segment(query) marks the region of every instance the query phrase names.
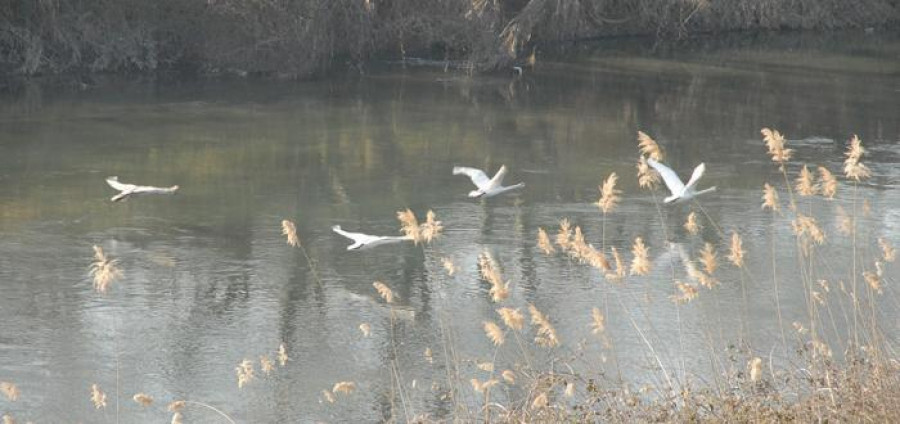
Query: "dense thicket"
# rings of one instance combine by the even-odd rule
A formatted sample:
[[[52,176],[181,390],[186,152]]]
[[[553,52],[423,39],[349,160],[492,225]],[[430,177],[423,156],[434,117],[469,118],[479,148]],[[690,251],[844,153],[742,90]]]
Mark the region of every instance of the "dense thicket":
[[[342,63],[360,64],[374,55],[401,57],[415,54],[440,59],[454,59],[480,70],[506,64],[530,53],[531,43],[621,34],[651,34],[663,37],[678,37],[689,33],[746,29],[825,29],[884,25],[898,21],[900,0],[405,0],[0,0],[0,71],[3,75],[76,72],[141,71],[172,67],[196,69],[307,75]]]

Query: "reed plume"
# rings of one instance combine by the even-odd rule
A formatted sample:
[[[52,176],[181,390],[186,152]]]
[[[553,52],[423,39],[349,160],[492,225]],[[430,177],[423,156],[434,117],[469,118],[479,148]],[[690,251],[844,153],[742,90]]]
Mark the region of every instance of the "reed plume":
[[[171,412],[179,412],[184,409],[186,405],[186,401],[182,400],[177,400],[179,401],[174,401],[168,404],[167,406],[167,410]]]
[[[845,235],[851,235],[854,229],[853,220],[846,212],[842,206],[838,205],[836,208],[836,212],[838,220],[838,231]]]
[[[632,250],[633,258],[630,269],[630,275],[646,275],[650,272],[649,249],[645,246],[641,237],[637,237],[634,242]]]
[[[638,143],[641,154],[649,157],[659,162],[663,161],[663,152],[657,142],[645,133],[641,131],[638,131],[637,136]]]
[[[739,268],[743,267],[744,263],[743,256],[744,258],[744,251],[742,245],[742,240],[740,236],[736,231],[732,233],[730,248],[727,258],[733,265]]]
[[[548,347],[554,347],[559,345],[559,340],[555,329],[550,322],[547,316],[541,313],[533,304],[529,304],[529,310],[531,317],[531,322],[536,328],[536,332],[535,343],[541,346]]]
[[[717,268],[718,263],[717,260],[717,254],[714,246],[710,243],[706,242],[703,249],[701,251],[701,262],[704,266],[706,274],[712,275]]]
[[[793,150],[785,148],[785,140],[782,134],[775,130],[764,128],[761,131],[762,134],[770,155],[773,161],[779,164],[782,170],[784,169],[784,164],[789,161],[793,153]]]
[[[894,262],[896,258],[896,252],[895,250],[889,241],[883,238],[879,238],[878,243],[882,251],[883,259],[887,262]]]
[[[286,240],[287,244],[293,247],[297,247],[301,245],[300,240],[297,234],[296,225],[291,221],[286,219],[282,221],[282,234],[286,236]]]
[[[254,369],[252,360],[245,359],[235,368],[238,380],[238,385],[239,389],[250,382],[255,378],[254,373]]]
[[[813,196],[817,194],[820,188],[816,184],[814,175],[809,170],[805,164],[801,170],[800,174],[796,180],[795,185],[795,189],[800,196]]]
[[[844,171],[846,178],[858,181],[869,178],[871,174],[870,169],[864,164],[860,162],[861,158],[865,154],[865,150],[862,146],[861,141],[855,133],[851,139],[849,145],[845,154],[846,158],[844,162]]]
[[[506,307],[501,308],[496,311],[500,316],[505,326],[513,330],[518,331],[522,330],[524,326],[524,317],[522,313],[517,309]]]
[[[475,378],[471,378],[470,382],[472,386],[475,391],[481,393],[491,389],[490,388],[499,383],[499,381],[492,378],[486,381],[482,382]]]
[[[433,363],[433,352],[431,348],[427,347],[424,352],[423,355],[428,363]]]
[[[483,371],[488,372],[493,372],[494,370],[494,364],[491,362],[481,362],[476,364],[477,368]]]
[[[444,257],[445,258],[441,258],[443,268],[444,268],[448,275],[448,276],[452,276],[456,273],[457,269],[455,265],[452,261],[451,259]]]
[[[618,177],[615,172],[614,172],[609,175],[600,188],[601,196],[597,203],[602,212],[606,214],[612,211],[620,201],[620,195],[621,191],[615,188]]]
[[[360,323],[359,328],[362,333],[364,337],[369,337],[371,332],[371,328],[370,324],[366,323]]]
[[[100,293],[106,293],[111,283],[123,275],[117,266],[118,260],[109,258],[100,246],[93,245],[94,255],[94,261],[90,267],[89,273],[93,280],[93,286],[96,291]]]
[[[332,393],[337,394],[339,393],[344,394],[351,394],[357,387],[355,383],[350,381],[342,381],[335,384],[332,389]]]
[[[792,228],[794,233],[800,241],[804,251],[807,255],[812,244],[820,245],[824,243],[825,235],[821,228],[819,227],[815,218],[798,213],[796,218],[792,222]]]
[[[322,394],[325,400],[329,403],[335,403],[336,399],[334,395],[333,395],[331,391],[322,389]]]
[[[274,364],[272,360],[266,355],[260,355],[259,362],[260,360],[260,368],[264,375],[269,376],[274,369]]]
[[[692,235],[698,234],[701,228],[698,221],[696,213],[692,211],[689,214],[684,225],[685,230]]]
[[[617,249],[613,246],[611,250],[615,265],[615,269],[608,272],[606,272],[605,276],[608,280],[616,282],[621,281],[625,276],[625,266],[622,258]]]
[[[673,302],[682,304],[687,303],[696,298],[700,294],[696,286],[678,281],[675,281],[675,285],[678,291],[678,293],[670,297]]]
[[[430,209],[426,214],[426,221],[420,224],[414,213],[409,209],[397,212],[397,217],[401,224],[401,230],[406,236],[417,244],[422,243],[430,243],[442,233],[443,227],[441,221],[437,221],[435,213]]]
[[[482,278],[490,284],[491,288],[489,292],[492,298],[493,302],[498,303],[509,297],[509,282],[504,282],[498,265],[489,252],[485,251],[479,257],[479,266]]]
[[[750,382],[755,382],[759,381],[762,375],[762,359],[758,357],[753,357],[748,363],[748,373],[750,377]]]
[[[571,231],[571,223],[567,218],[563,218],[559,224],[559,230],[556,236],[556,242],[558,246],[565,250],[569,248],[570,242],[572,236]]]
[[[591,328],[593,334],[602,334],[605,330],[605,318],[599,308],[594,307],[591,314],[592,316]]]
[[[277,353],[277,358],[279,362],[279,363],[282,367],[286,365],[287,361],[291,360],[290,359],[287,354],[285,344],[281,343],[279,346]]]
[[[872,290],[879,294],[883,293],[881,285],[881,278],[877,273],[869,271],[864,271],[863,276],[865,280]]]
[[[183,424],[183,415],[179,412],[175,412],[172,417],[170,424]]]
[[[20,391],[17,386],[17,385],[11,382],[0,381],[0,390],[6,397],[9,401],[14,402],[18,400],[20,395]]]
[[[660,177],[657,171],[650,167],[645,156],[640,156],[636,166],[639,185],[641,188],[653,190],[660,184]]]
[[[546,392],[542,392],[537,396],[534,399],[531,404],[531,409],[538,409],[543,408],[548,406],[549,402],[548,396]]]
[[[143,407],[146,407],[152,404],[154,401],[153,397],[144,393],[138,393],[133,396],[133,400],[137,403]]]
[[[818,168],[821,184],[821,192],[822,196],[829,199],[833,199],[836,193],[838,185],[836,177],[826,168],[820,165]]]
[[[565,387],[564,394],[565,396],[570,398],[574,396],[576,388],[576,386],[574,382],[567,382],[566,385],[566,389]]]
[[[5,414],[2,417],[2,424],[16,424],[16,422],[14,418],[11,415]]]
[[[764,201],[762,207],[764,209],[768,208],[774,212],[780,210],[779,197],[775,188],[769,184],[765,182],[764,189],[764,194],[762,198]]]
[[[100,388],[98,384],[92,384],[91,389],[91,394],[90,399],[96,409],[104,408],[107,406],[106,399],[106,395]]]
[[[508,369],[504,370],[501,374],[502,378],[510,385],[514,385],[516,381],[516,374],[512,371]]]
[[[495,323],[491,321],[483,321],[483,327],[485,332],[487,336],[492,342],[495,346],[499,346],[503,344],[505,340],[504,334],[502,329]]]
[[[394,295],[391,289],[385,284],[381,282],[377,281],[373,283],[373,286],[381,298],[387,303],[391,304],[394,300]]]
[[[550,255],[555,253],[555,249],[552,244],[547,233],[543,228],[538,228],[538,246],[546,255]]]

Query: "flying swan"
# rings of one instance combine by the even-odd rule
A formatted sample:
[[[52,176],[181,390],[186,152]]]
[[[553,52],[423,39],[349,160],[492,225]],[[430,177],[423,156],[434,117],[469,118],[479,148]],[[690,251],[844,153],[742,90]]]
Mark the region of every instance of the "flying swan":
[[[376,236],[360,233],[344,231],[340,225],[336,225],[331,228],[335,233],[339,234],[353,241],[354,243],[348,246],[346,250],[362,250],[385,244],[396,243],[413,239],[408,236]]]
[[[672,195],[664,199],[664,203],[680,202],[688,200],[705,193],[715,191],[717,187],[713,187],[698,191],[696,189],[696,185],[705,172],[705,165],[703,162],[695,168],[691,177],[687,184],[684,184],[673,170],[665,165],[649,157],[647,161],[649,165],[659,172]]]
[[[478,189],[468,193],[469,198],[478,198],[482,197],[489,198],[506,192],[524,187],[524,183],[520,183],[510,186],[503,186],[502,182],[507,172],[507,168],[504,164],[490,180],[482,170],[469,167],[460,167],[458,166],[453,168],[453,175],[467,175]]]
[[[154,194],[174,194],[179,189],[178,185],[167,187],[139,186],[141,185],[120,183],[117,176],[111,176],[106,179],[106,182],[113,188],[121,192],[120,193],[112,197],[111,201],[116,202],[124,200],[133,195]]]

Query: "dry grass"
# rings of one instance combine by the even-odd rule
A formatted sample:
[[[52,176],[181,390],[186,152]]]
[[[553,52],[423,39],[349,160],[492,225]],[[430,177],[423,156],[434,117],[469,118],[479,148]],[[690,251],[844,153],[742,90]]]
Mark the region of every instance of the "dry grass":
[[[107,397],[105,393],[101,390],[98,384],[92,384],[91,389],[90,399],[96,410],[97,409],[101,409],[107,407]]]
[[[133,396],[133,400],[137,403],[143,407],[147,407],[151,405],[154,401],[153,397],[145,393],[138,393]]]
[[[235,369],[237,376],[238,384],[238,388],[242,388],[251,382],[255,379],[255,375],[253,363],[250,359],[244,359]]]
[[[113,282],[122,276],[122,271],[117,267],[118,260],[112,259],[106,255],[101,247],[93,245],[94,255],[94,260],[90,267],[89,272],[93,280],[93,286],[96,291],[100,293],[106,293]]]
[[[605,214],[612,212],[621,199],[620,195],[622,191],[615,188],[618,178],[615,172],[612,172],[607,178],[600,187],[601,196],[597,203],[601,211]]]
[[[554,347],[559,345],[559,340],[555,329],[549,320],[549,318],[539,311],[533,304],[529,304],[529,312],[531,316],[531,323],[536,329],[536,336],[534,340],[539,346],[550,347]]]
[[[697,214],[693,211],[689,213],[689,214],[684,225],[683,226],[688,233],[692,235],[697,235],[702,228],[698,221]]]
[[[498,265],[490,253],[486,251],[479,256],[479,265],[481,277],[491,285],[489,292],[493,301],[497,304],[509,297],[509,290],[510,284],[508,281],[504,281]]]
[[[282,220],[282,234],[286,236],[286,240],[287,244],[291,246],[296,247],[300,246],[300,240],[298,236],[295,224],[291,221],[287,220]]]
[[[505,342],[505,338],[503,330],[495,323],[490,321],[485,321],[483,324],[484,330],[487,336],[492,342],[496,346],[500,346]]]
[[[633,258],[630,269],[630,275],[649,275],[651,263],[649,257],[649,249],[645,246],[641,237],[636,237],[632,250]]]
[[[20,391],[16,384],[12,383],[13,382],[0,381],[0,390],[3,394],[9,401],[14,402],[18,400],[20,395]]]
[[[730,248],[727,258],[735,267],[742,268],[744,265],[744,256],[743,243],[741,238],[739,234],[735,232],[732,233]]]

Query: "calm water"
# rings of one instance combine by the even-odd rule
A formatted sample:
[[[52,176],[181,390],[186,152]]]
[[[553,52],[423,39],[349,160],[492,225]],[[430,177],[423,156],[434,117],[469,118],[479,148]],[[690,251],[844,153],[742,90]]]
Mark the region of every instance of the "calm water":
[[[808,320],[789,217],[774,220],[759,207],[764,182],[784,184],[763,148],[758,130],[769,125],[787,134],[798,160],[788,168],[793,179],[801,162],[840,172],[845,141],[855,132],[863,139],[874,176],[858,192],[871,203],[862,250],[871,259],[876,235],[900,242],[900,39],[889,35],[844,34],[829,36],[740,37],[661,47],[645,41],[621,41],[539,59],[537,68],[521,77],[464,75],[431,70],[390,68],[307,83],[225,80],[114,83],[80,91],[25,86],[0,100],[0,380],[17,382],[22,394],[18,403],[0,402],[0,409],[23,422],[114,422],[117,380],[121,422],[165,422],[165,404],[174,399],[198,400],[225,410],[239,422],[375,422],[390,417],[392,382],[403,384],[395,409],[400,420],[424,413],[435,419],[451,418],[454,402],[442,396],[458,377],[458,403],[479,405],[468,379],[490,377],[475,366],[495,355],[481,322],[498,318],[476,267],[479,252],[492,251],[513,291],[504,305],[525,309],[530,302],[550,316],[564,345],[555,356],[577,355],[577,371],[641,384],[661,382],[650,344],[674,380],[690,374],[709,382],[722,369],[728,344],[745,346],[758,356],[781,351],[772,277],[772,247],[776,250],[784,328],[794,340],[791,322]],[[547,257],[535,246],[538,226],[554,231],[561,217],[581,226],[595,247],[603,244],[597,187],[610,172],[619,173],[624,200],[606,223],[605,244],[628,252],[635,236],[644,237],[654,262],[652,274],[611,285],[595,270],[558,256]],[[636,130],[648,132],[666,148],[669,163],[684,177],[701,161],[708,165],[701,185],[720,188],[696,204],[664,207],[662,219],[649,192],[639,190],[635,178]],[[352,253],[330,227],[381,234],[397,234],[396,211],[409,207],[421,216],[431,207],[446,226],[444,236],[426,248],[400,244]],[[672,241],[694,257],[706,241],[719,245],[721,286],[678,308],[670,299],[673,277],[688,282]],[[836,205],[851,209],[850,189],[843,181],[836,202],[814,201],[811,208],[830,238],[820,258],[824,278],[850,278],[844,259],[849,239],[837,233]],[[524,192],[484,202],[468,200],[469,180],[449,173],[454,164],[496,169],[503,163],[511,168],[506,182],[526,182]],[[243,359],[271,355],[283,341],[292,361],[239,391],[234,368]],[[95,243],[119,260],[125,275],[105,296],[94,292],[87,273]],[[113,174],[128,182],[182,187],[177,196],[141,198],[114,204],[104,178]],[[881,312],[886,335],[898,328],[897,265],[888,264]],[[724,239],[715,226],[743,234],[749,272],[743,277],[724,261]],[[293,219],[323,283],[319,285],[300,251],[285,245],[279,222]],[[388,283],[399,297],[392,329],[390,311],[371,288],[376,279]],[[524,361],[511,335],[496,357],[498,371]],[[321,395],[339,381],[356,381],[359,390],[331,405]],[[590,334],[590,309],[605,310],[607,344]],[[96,412],[89,400],[90,384],[99,383],[109,397],[109,408]],[[681,226],[692,209],[701,215],[702,233],[692,237]],[[211,411],[190,408],[185,422],[222,422]],[[137,391],[153,395],[158,402],[143,410],[130,399]],[[546,350],[528,346],[529,359],[546,371]],[[450,258],[459,270],[451,277],[442,269],[441,258]],[[357,328],[363,321],[372,325],[368,339]],[[431,363],[422,354],[428,347],[435,353]],[[391,364],[398,364],[399,377],[392,379]]]

